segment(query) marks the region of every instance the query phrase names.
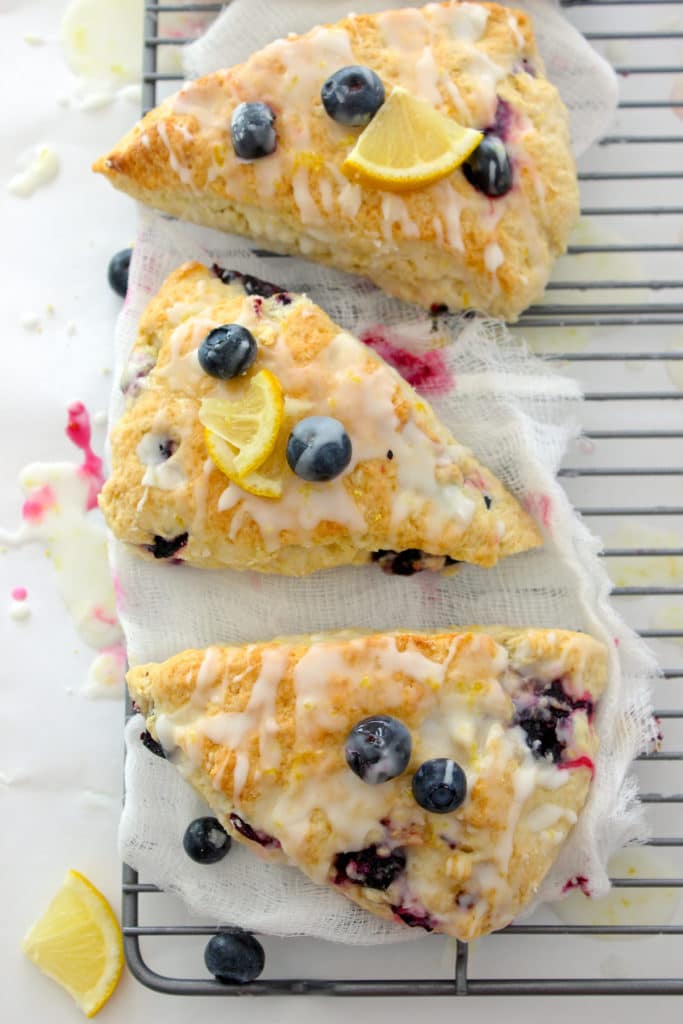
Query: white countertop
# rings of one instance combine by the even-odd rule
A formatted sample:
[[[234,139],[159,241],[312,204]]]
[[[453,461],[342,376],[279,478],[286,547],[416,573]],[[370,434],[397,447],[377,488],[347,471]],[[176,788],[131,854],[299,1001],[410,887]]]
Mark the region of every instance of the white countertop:
[[[0,418],[0,526],[17,527],[22,496],[17,480],[21,467],[34,460],[72,459],[75,455],[64,435],[67,404],[79,398],[94,412],[107,408],[113,323],[121,301],[107,288],[106,269],[111,253],[131,243],[134,231],[134,206],[89,172],[90,162],[130,126],[138,110],[122,98],[99,111],[87,112],[59,105],[56,98],[73,90],[73,78],[64,63],[58,39],[62,4],[52,0],[0,0],[0,73],[3,78],[3,127],[0,166],[3,237],[3,327]],[[82,1019],[70,1000],[28,962],[19,949],[22,935],[46,905],[69,866],[83,871],[119,909],[120,871],[115,835],[121,798],[123,703],[89,700],[78,693],[93,653],[80,641],[59,597],[53,570],[39,544],[0,554],[0,609],[9,607],[11,589],[24,585],[29,592],[33,615],[23,623],[0,613],[2,747],[0,751],[0,798],[2,802],[0,954],[4,982],[2,1019],[8,1024],[42,1020],[64,1024]],[[359,1012],[407,1023],[422,1014],[435,1021],[541,1020],[549,1017],[559,1024],[591,1011],[626,1024],[652,1012],[663,1022],[680,1020],[681,1005],[673,999],[516,999],[422,1000],[325,1000],[310,998],[240,1000],[239,1013],[244,1021],[344,1021]],[[195,1002],[153,994],[127,974],[99,1018],[103,1022],[184,1021],[191,1012],[207,1022],[222,1020],[235,1011],[230,1001],[203,998]],[[54,144],[62,166],[57,179],[26,200],[9,195],[5,188],[20,152],[41,141]],[[29,311],[41,315],[42,333],[25,330],[20,321]],[[94,428],[94,448],[101,453],[105,427]],[[45,39],[43,46],[24,42],[27,32]],[[64,330],[68,320],[76,323],[74,335]]]

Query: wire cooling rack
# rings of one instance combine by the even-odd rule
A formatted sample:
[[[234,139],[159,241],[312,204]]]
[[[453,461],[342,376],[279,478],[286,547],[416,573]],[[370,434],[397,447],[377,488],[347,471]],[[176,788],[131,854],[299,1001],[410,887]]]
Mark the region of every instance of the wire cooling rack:
[[[218,927],[193,921],[181,905],[123,866],[123,932],[128,967],[142,983],[162,992],[192,995],[275,995],[315,993],[351,996],[645,994],[683,994],[683,911],[677,907],[683,884],[683,457],[683,2],[671,0],[564,0],[567,16],[615,66],[621,87],[616,128],[579,163],[584,216],[541,304],[530,309],[514,330],[522,332],[538,353],[566,367],[586,388],[585,435],[572,451],[561,474],[568,493],[592,528],[603,538],[619,611],[653,646],[664,668],[656,696],[664,740],[661,751],[640,758],[636,767],[653,832],[648,848],[640,851],[640,868],[632,866],[613,879],[616,893],[609,913],[588,923],[560,923],[549,909],[470,946],[439,937],[368,951],[303,939],[264,939],[267,966],[263,979],[234,989],[203,976],[202,946]],[[147,2],[145,8],[143,107],[148,110],[179,85],[178,49],[225,5]]]

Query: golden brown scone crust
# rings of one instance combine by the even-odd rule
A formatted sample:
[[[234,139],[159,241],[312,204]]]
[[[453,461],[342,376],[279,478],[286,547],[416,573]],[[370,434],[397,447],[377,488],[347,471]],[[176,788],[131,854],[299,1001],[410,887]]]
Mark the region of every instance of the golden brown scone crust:
[[[144,202],[180,218],[254,238],[278,251],[296,254],[367,276],[389,293],[427,307],[445,303],[451,310],[472,307],[511,321],[542,295],[555,258],[562,253],[579,211],[577,177],[570,147],[566,110],[554,86],[547,81],[527,14],[492,4],[451,3],[373,15],[350,16],[339,23],[273,43],[241,65],[193,81],[147,116],[93,167],[115,186]],[[514,188],[502,198],[491,200],[469,184],[460,168],[438,183],[400,196],[350,183],[339,170],[361,130],[338,125],[324,112],[319,93],[324,80],[337,69],[352,63],[370,66],[379,74],[388,93],[395,84],[409,89],[464,125],[494,129],[503,137],[513,164]],[[275,154],[250,163],[237,159],[231,146],[230,126],[233,109],[242,101],[265,101],[275,113],[278,143]]]
[[[128,672],[128,685],[155,738],[232,834],[267,859],[292,862],[318,883],[332,884],[362,907],[381,916],[469,940],[505,926],[534,896],[583,807],[591,783],[597,740],[593,725],[594,708],[606,682],[606,651],[590,636],[559,630],[470,627],[431,634],[405,631],[376,635],[353,632],[281,639],[269,643],[185,651],[161,664],[139,665]],[[363,717],[390,714],[408,726],[412,739],[411,761],[403,775],[376,786],[365,783],[346,766],[344,747],[349,732]],[[452,813],[436,814],[423,810],[412,797],[411,780],[421,762],[438,756],[453,759],[464,769],[468,782],[466,801]],[[366,868],[376,868],[378,858],[388,885],[359,884]]]
[[[368,563],[375,552],[414,549],[440,557],[429,568],[443,569],[445,557],[491,567],[500,558],[538,546],[542,540],[532,519],[490,471],[481,465],[439,422],[430,406],[373,351],[337,326],[305,296],[288,293],[270,298],[247,295],[238,281],[227,285],[201,264],[189,263],[172,273],[144,312],[123,383],[129,397],[126,411],[111,433],[112,471],[99,500],[111,531],[145,558],[155,557],[155,538],[177,542],[176,550],[156,547],[156,557],[177,557],[201,568],[227,567],[299,575],[339,565]],[[285,395],[285,419],[277,444],[285,445],[293,423],[307,415],[331,415],[343,422],[355,453],[347,470],[330,483],[307,484],[285,466],[281,499],[257,497],[232,484],[210,459],[198,413],[201,400],[207,396],[236,397],[264,365],[278,377]],[[240,321],[258,340],[258,356],[248,375],[226,383],[202,373],[196,358],[197,347],[214,326]],[[154,440],[175,444],[173,455],[159,466],[149,466],[147,445]]]

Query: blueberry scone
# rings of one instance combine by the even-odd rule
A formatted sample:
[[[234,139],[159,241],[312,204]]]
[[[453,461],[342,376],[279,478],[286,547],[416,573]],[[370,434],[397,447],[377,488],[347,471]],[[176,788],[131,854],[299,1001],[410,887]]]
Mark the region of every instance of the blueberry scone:
[[[146,558],[179,559],[200,567],[227,567],[299,575],[339,565],[375,562],[386,571],[407,576],[421,569],[454,570],[462,560],[489,567],[501,558],[541,544],[535,523],[502,484],[441,426],[430,406],[372,349],[336,325],[306,297],[236,273],[189,263],[172,273],[144,313],[122,382],[129,405],[111,434],[112,472],[99,501],[112,532]]]
[[[391,294],[427,307],[474,308],[512,321],[543,293],[555,257],[562,253],[579,210],[576,171],[570,147],[567,113],[554,86],[546,79],[528,15],[493,4],[449,2],[349,18],[271,43],[243,64],[190,82],[151,112],[94,166],[115,186],[149,205],[186,220],[251,237],[273,250],[301,255],[367,277]]]
[[[606,649],[587,635],[557,630],[476,627],[439,633],[398,632],[372,635],[351,632],[275,640],[269,643],[185,651],[163,663],[142,665],[128,671],[128,685],[154,740],[211,807],[228,831],[263,857],[296,865],[317,883],[330,885],[368,911],[413,927],[447,933],[466,941],[505,926],[534,896],[581,812],[592,782],[597,741],[593,715],[606,681]]]

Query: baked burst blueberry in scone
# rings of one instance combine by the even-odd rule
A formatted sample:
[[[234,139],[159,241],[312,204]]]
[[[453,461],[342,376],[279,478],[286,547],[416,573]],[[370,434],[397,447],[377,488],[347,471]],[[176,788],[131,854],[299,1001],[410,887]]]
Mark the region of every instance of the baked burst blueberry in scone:
[[[190,262],[171,274],[144,313],[122,382],[129,404],[111,434],[112,472],[99,501],[112,532],[147,558],[179,559],[200,567],[227,567],[299,575],[334,566],[375,562],[385,571],[407,576],[423,568],[447,570],[464,561],[490,567],[501,558],[540,545],[540,536],[532,519],[490,471],[439,422],[430,406],[375,352],[335,324],[305,296],[287,293],[254,278]]]
[[[254,238],[271,249],[301,255],[367,277],[391,294],[427,307],[474,308],[512,321],[543,293],[555,257],[562,253],[579,210],[576,171],[570,147],[567,114],[555,87],[546,79],[528,15],[492,4],[454,2],[357,16],[270,44],[243,64],[191,82],[149,114],[94,168],[114,185],[143,202],[181,218]]]
[[[231,835],[266,858],[296,865],[315,882],[330,885],[368,911],[405,924],[470,940],[506,925],[535,895],[584,806],[593,776],[597,739],[592,721],[606,678],[606,650],[588,635],[557,630],[474,627],[437,633],[396,632],[369,636],[352,632],[277,640],[269,643],[186,651],[161,664],[142,665],[128,671],[128,686],[161,748],[206,801]]]

